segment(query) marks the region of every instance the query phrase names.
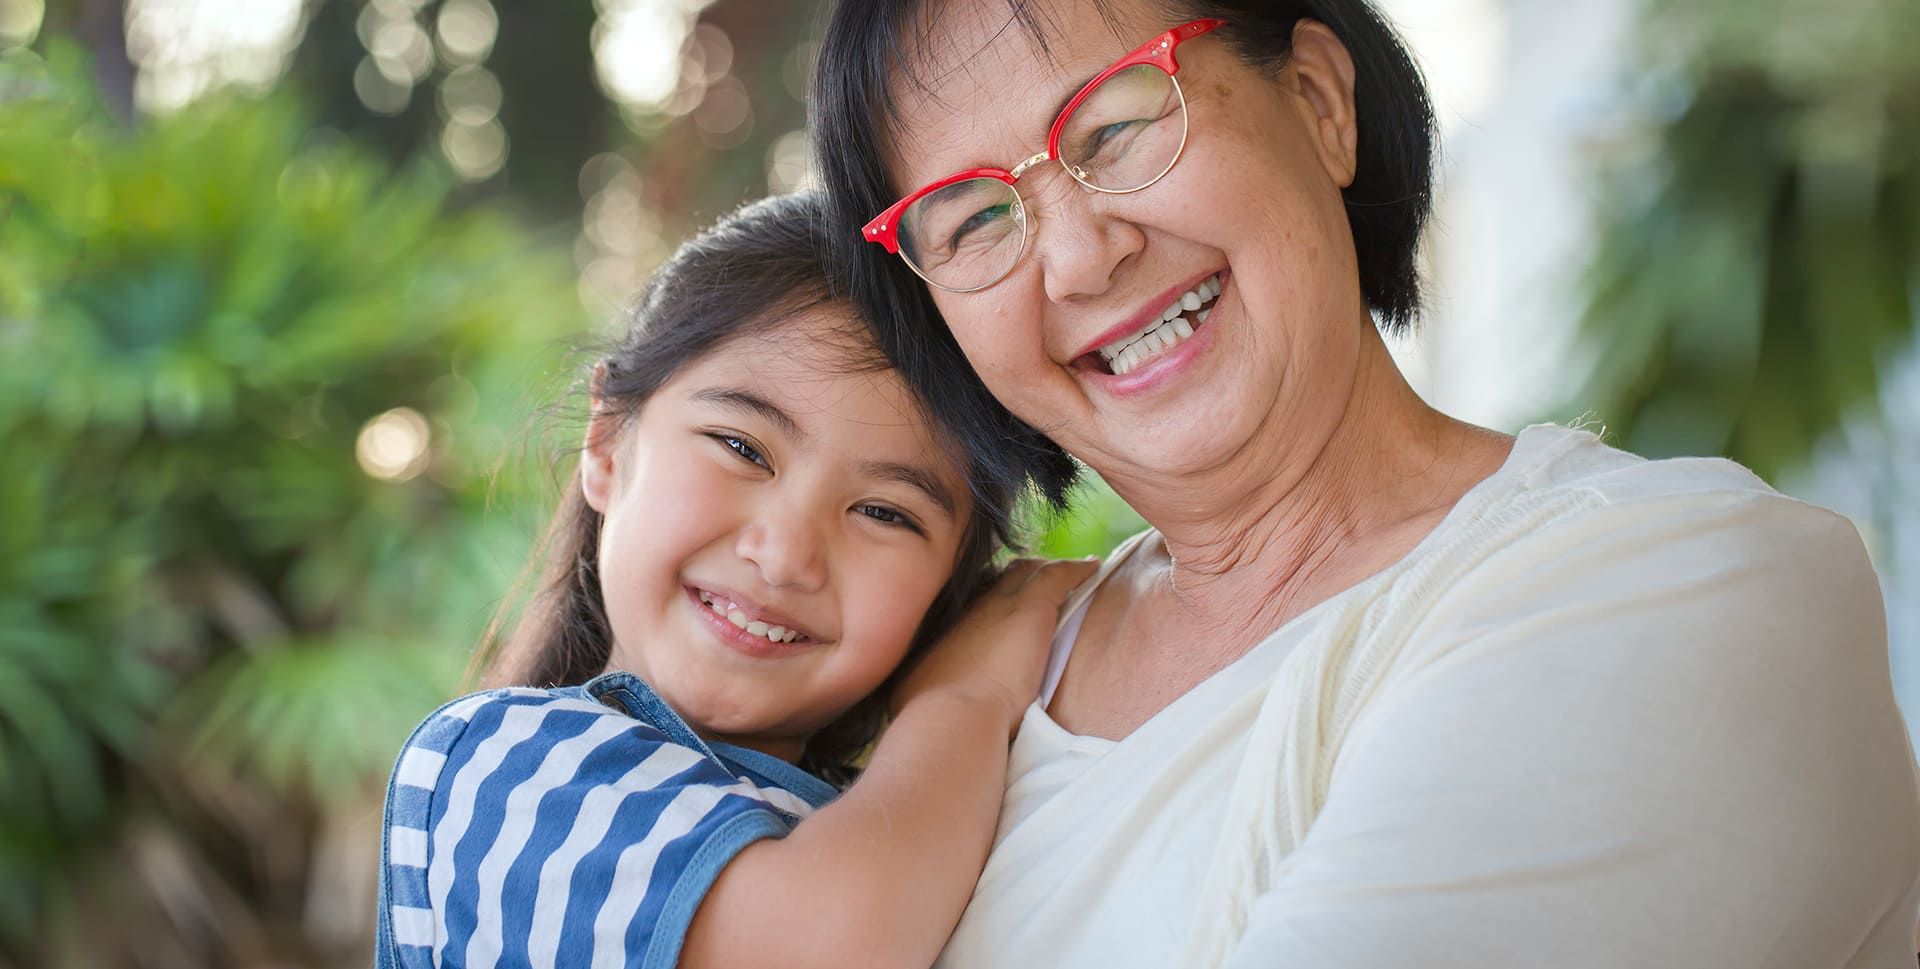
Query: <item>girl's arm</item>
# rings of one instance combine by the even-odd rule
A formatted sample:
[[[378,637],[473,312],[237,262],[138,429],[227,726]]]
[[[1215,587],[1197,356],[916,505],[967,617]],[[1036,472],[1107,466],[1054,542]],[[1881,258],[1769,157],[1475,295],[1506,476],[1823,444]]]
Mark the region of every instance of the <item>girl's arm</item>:
[[[746,965],[924,967],[932,963],[958,921],[992,844],[1002,793],[1010,738],[1037,691],[1048,643],[1065,596],[1095,570],[1091,562],[1024,562],[1016,565],[916,667],[899,692],[898,711],[858,781],[844,795],[804,820],[786,838],[761,840],[743,850],[722,872],[698,908],[681,952],[680,965],[689,969]]]

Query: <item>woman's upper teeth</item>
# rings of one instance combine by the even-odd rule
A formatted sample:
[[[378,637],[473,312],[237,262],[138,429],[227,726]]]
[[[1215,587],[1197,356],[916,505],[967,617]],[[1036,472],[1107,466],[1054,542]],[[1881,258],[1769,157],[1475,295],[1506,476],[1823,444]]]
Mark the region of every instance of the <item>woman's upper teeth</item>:
[[[1219,295],[1221,288],[1219,276],[1209,277],[1190,290],[1182,294],[1163,309],[1158,318],[1135,333],[1102,347],[1098,351],[1117,376],[1136,368],[1149,358],[1191,336],[1195,323],[1204,323],[1210,314],[1211,306],[1203,307]],[[1192,315],[1192,322],[1185,317]]]
[[[798,631],[757,619],[745,612],[740,605],[729,600],[723,600],[704,590],[699,590],[699,597],[701,602],[736,626],[755,636],[763,636],[775,643],[792,643],[803,635]]]

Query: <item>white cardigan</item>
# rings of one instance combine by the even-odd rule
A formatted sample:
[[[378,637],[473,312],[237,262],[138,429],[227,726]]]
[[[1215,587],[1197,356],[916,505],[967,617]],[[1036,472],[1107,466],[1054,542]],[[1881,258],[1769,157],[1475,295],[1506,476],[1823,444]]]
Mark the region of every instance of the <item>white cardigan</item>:
[[[1015,744],[996,847],[941,967],[1282,966],[1292,969],[1450,967],[1887,969],[1911,966],[1920,895],[1920,787],[1888,676],[1884,616],[1877,583],[1854,529],[1841,517],[1778,495],[1736,465],[1716,460],[1646,461],[1604,446],[1588,433],[1544,425],[1522,433],[1512,456],[1403,561],[1306,612],[1118,742],[1069,734],[1034,704]]]

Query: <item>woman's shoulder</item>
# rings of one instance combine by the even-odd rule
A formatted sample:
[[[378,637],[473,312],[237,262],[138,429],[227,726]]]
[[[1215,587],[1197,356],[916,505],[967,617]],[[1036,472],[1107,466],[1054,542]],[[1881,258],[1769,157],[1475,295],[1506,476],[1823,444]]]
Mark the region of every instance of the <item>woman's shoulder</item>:
[[[1513,455],[1495,478],[1508,478],[1500,503],[1527,506],[1553,505],[1563,510],[1556,523],[1577,530],[1583,517],[1613,525],[1672,531],[1675,539],[1713,535],[1723,541],[1744,536],[1761,543],[1793,538],[1839,547],[1848,552],[1863,550],[1857,530],[1843,515],[1777,492],[1752,471],[1731,460],[1715,457],[1678,457],[1651,459],[1611,446],[1593,429],[1546,424],[1527,428],[1517,438]]]
[[[1412,583],[1434,613],[1525,615],[1577,607],[1680,623],[1742,611],[1772,615],[1794,610],[1824,616],[1830,628],[1884,649],[1884,612],[1877,579],[1858,529],[1843,515],[1778,493],[1738,463],[1716,458],[1647,459],[1610,446],[1587,430],[1542,424],[1520,434],[1508,464],[1488,482],[1477,506],[1468,510],[1426,581]]]
[[[1679,457],[1651,459],[1612,446],[1605,442],[1603,428],[1541,424],[1526,428],[1515,439],[1514,452],[1501,474],[1519,474],[1527,490],[1584,490],[1608,502],[1699,494],[1780,496],[1751,471],[1733,461],[1717,457]]]

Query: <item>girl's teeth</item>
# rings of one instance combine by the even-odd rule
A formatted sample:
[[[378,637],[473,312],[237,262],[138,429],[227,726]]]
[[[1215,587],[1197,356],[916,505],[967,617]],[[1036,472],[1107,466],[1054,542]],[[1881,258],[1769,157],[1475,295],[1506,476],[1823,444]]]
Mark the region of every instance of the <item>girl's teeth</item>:
[[[775,643],[791,643],[802,637],[798,631],[751,618],[731,603],[720,604],[709,592],[701,591],[698,596],[701,602],[736,626],[755,636],[762,636]]]

